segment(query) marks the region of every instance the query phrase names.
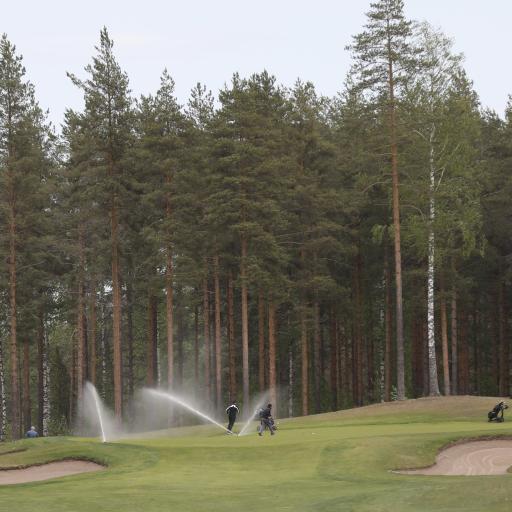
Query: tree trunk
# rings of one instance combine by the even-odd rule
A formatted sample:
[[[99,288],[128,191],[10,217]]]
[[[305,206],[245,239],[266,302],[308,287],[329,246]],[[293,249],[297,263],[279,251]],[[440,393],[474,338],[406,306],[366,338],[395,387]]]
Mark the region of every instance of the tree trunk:
[[[148,387],[154,387],[156,383],[157,371],[157,356],[156,352],[157,348],[157,301],[153,292],[149,290],[148,295],[147,318],[147,366],[146,383]]]
[[[194,382],[199,383],[199,313],[197,303],[194,309],[194,331],[195,335],[194,340]],[[195,386],[196,394],[197,397],[197,386]]]
[[[167,337],[167,386],[169,390],[172,390],[174,386],[174,317],[173,276],[173,265],[171,248],[167,248],[167,259],[165,280],[166,298],[166,315]]]
[[[131,282],[128,282],[126,286],[127,330],[127,345],[128,359],[127,380],[128,396],[132,399],[134,395],[134,341],[133,318],[133,290]],[[96,334],[93,339],[94,347],[96,344]],[[94,370],[96,373],[96,363],[94,363]]]
[[[468,395],[469,379],[469,355],[467,333],[467,316],[465,311],[463,308],[460,313],[460,329],[458,343],[458,348],[460,356],[459,367],[459,394]]]
[[[384,367],[384,401],[391,401],[392,377],[392,331],[393,327],[392,310],[392,297],[391,270],[389,264],[389,255],[387,229],[386,230],[386,236],[384,242],[384,267],[385,289],[385,344]]]
[[[509,361],[510,343],[508,333],[508,310],[505,291],[505,284],[501,280],[499,284],[498,299],[499,333],[499,345],[500,349],[499,366],[499,392],[502,397],[509,396],[510,392],[509,385],[509,378],[510,368]]]
[[[107,360],[106,331],[106,306],[103,300],[101,306],[101,314],[102,320],[101,324],[100,341],[100,349],[101,371],[101,396],[104,401],[106,399],[107,383]]]
[[[392,201],[394,236],[395,273],[396,309],[397,365],[397,400],[405,400],[405,374],[404,341],[402,288],[401,236],[400,218],[399,178],[398,169],[398,153],[396,111],[393,60],[390,40],[388,40],[388,75],[389,109],[390,139],[391,153],[392,181]]]
[[[97,336],[97,324],[96,301],[96,283],[93,281],[91,288],[89,308],[90,312],[89,316],[90,320],[89,361],[89,381],[96,387],[96,374],[97,354],[96,350]],[[133,396],[132,392],[129,396]],[[130,381],[130,375],[129,377],[129,383]]]
[[[17,232],[16,217],[16,199],[11,168],[9,168],[9,174],[11,179],[11,183],[9,193],[10,197],[9,206],[9,245],[10,249],[9,256],[9,273],[10,319],[10,359],[11,381],[11,424],[12,438],[15,440],[19,439],[21,434],[20,409],[20,398],[18,366],[17,319],[17,296],[16,243]]]
[[[293,417],[294,413],[293,408],[293,399],[294,377],[294,368],[293,347],[293,343],[290,341],[288,348],[288,417]]]
[[[208,279],[206,275],[203,281],[203,321],[204,343],[204,368],[205,398],[207,403],[210,403],[211,399],[211,389],[210,366],[210,349],[209,326],[209,300]],[[207,262],[205,262],[207,273]]]
[[[424,353],[423,348],[421,329],[421,323],[415,315],[412,324],[412,373],[413,395],[416,398],[423,394],[424,381],[423,368]]]
[[[183,348],[185,336],[184,313],[183,308],[178,308],[177,313],[177,364],[176,385],[180,392],[184,391],[183,390],[183,371],[184,365]]]
[[[306,314],[306,306],[304,303],[301,313],[300,311],[301,317],[301,370],[302,412],[303,416],[307,416],[309,412],[309,357],[308,336]]]
[[[492,341],[491,350],[491,365],[490,363],[491,380],[493,387],[493,392],[497,397],[499,394],[499,383],[500,379],[499,364],[500,351],[499,320],[499,294],[498,292],[492,307],[491,320]],[[499,289],[495,291],[499,292]]]
[[[6,437],[7,423],[6,391],[5,386],[5,372],[4,359],[3,342],[0,337],[0,442],[4,441]]]
[[[222,406],[222,350],[221,327],[221,297],[220,290],[219,267],[219,259],[218,255],[214,255],[214,279],[215,301],[215,371],[216,393],[216,404],[218,411]]]
[[[330,335],[330,376],[331,398],[331,408],[333,411],[337,410],[338,397],[337,394],[338,389],[337,385],[338,365],[338,348],[337,331],[335,310],[332,304],[329,311]]]
[[[428,335],[428,320],[425,316],[421,321],[421,343],[424,357],[422,362],[423,378],[423,387],[422,396],[429,396],[430,392],[430,387],[429,358]]]
[[[269,299],[268,306],[268,316],[269,338],[269,387],[270,403],[272,403],[274,414],[276,417],[278,413],[277,400],[276,375],[276,337],[275,314],[276,312],[274,303],[272,299]]]
[[[434,145],[435,131],[435,125],[431,125],[429,143],[430,147],[429,170],[430,177],[429,196],[429,217],[428,256],[427,287],[427,311],[428,345],[429,392],[429,396],[436,396],[440,395],[438,381],[435,335],[435,235],[434,231],[435,213],[435,187],[436,189],[435,176]]]
[[[235,326],[234,309],[234,287],[232,271],[230,270],[228,274],[227,299],[228,319],[228,346],[229,368],[229,400],[232,401],[236,400],[237,396],[236,362]]]
[[[321,366],[321,345],[320,322],[320,306],[317,298],[315,298],[313,305],[313,311],[314,333],[313,344],[314,366],[314,390],[315,412],[320,414],[321,410],[321,396],[320,392],[322,367]]]
[[[450,396],[450,378],[449,357],[448,336],[447,313],[444,285],[443,281],[441,279],[440,300],[440,312],[442,344],[443,364],[443,372],[444,392],[445,396]]]
[[[244,234],[241,240],[241,250],[240,273],[241,283],[242,333],[242,362],[243,384],[243,403],[245,407],[249,407],[249,333],[248,310],[248,300],[247,279],[246,270],[247,248],[247,241]]]
[[[114,390],[114,411],[117,419],[122,419],[123,397],[122,364],[122,346],[121,329],[122,315],[121,294],[118,232],[119,228],[118,223],[118,199],[116,193],[112,193],[111,216],[111,232],[112,254],[112,283],[113,305],[113,356]]]
[[[70,424],[74,423],[75,419],[76,411],[76,397],[77,357],[77,341],[73,340],[71,356],[70,369],[70,382],[69,405],[69,420]]]
[[[265,389],[265,307],[263,291],[260,289],[258,293],[258,365],[259,389],[262,394]]]
[[[457,328],[458,324],[457,319],[457,294],[454,288],[452,292],[451,307],[451,344],[452,360],[451,373],[452,381],[451,390],[452,394],[457,395],[458,393],[458,351]]]
[[[339,344],[339,348],[338,352],[339,356],[339,361],[338,368],[339,366],[338,379],[338,408],[342,408],[346,398],[349,394],[348,384],[350,379],[347,366],[347,355],[348,351],[347,346],[347,339],[344,327],[340,322],[337,322],[337,328],[338,332],[337,336]]]
[[[354,369],[353,370],[353,377],[354,385],[353,389],[355,406],[363,406],[363,320],[362,297],[361,287],[362,275],[362,260],[361,253],[358,251],[355,268],[354,279],[354,297],[355,315],[354,333],[353,356]]]
[[[38,369],[38,417],[37,424],[38,432],[43,432],[43,404],[44,382],[44,368],[43,364],[44,352],[44,315],[43,306],[40,306],[38,313],[37,340],[37,347],[38,355],[37,353]]]
[[[85,262],[85,252],[84,227],[82,222],[78,228],[79,246],[78,284],[77,295],[77,373],[76,377],[77,381],[77,400],[81,401],[83,389],[85,382],[85,376],[86,372],[85,363],[85,332],[84,328],[85,316],[85,289],[84,284]]]
[[[24,427],[25,431],[29,430],[32,424],[31,405],[30,380],[30,348],[28,338],[25,337],[23,344],[23,413]]]
[[[41,430],[43,437],[47,437],[49,434],[49,427],[51,410],[50,395],[50,375],[49,352],[49,341],[46,333],[44,319],[44,315],[41,313],[40,324],[40,331],[42,343],[42,374],[43,378],[42,387],[42,430]]]

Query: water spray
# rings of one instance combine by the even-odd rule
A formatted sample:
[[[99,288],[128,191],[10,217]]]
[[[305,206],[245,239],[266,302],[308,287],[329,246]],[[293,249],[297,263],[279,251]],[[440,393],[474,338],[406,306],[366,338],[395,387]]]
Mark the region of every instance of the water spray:
[[[154,395],[168,400],[188,410],[198,416],[217,426],[228,433],[233,434],[228,429],[213,419],[200,411],[194,408],[174,395],[170,393],[153,389],[146,389],[145,391]]]
[[[260,394],[260,398],[259,401],[258,401],[253,414],[246,421],[238,435],[241,436],[245,435],[246,432],[250,426],[252,421],[255,419],[259,411],[265,404],[268,400],[267,399],[268,397],[266,392],[262,397]]]
[[[88,382],[85,385],[85,389],[90,392],[93,398],[100,428],[102,441],[103,443],[107,442],[104,425],[104,418],[103,420],[101,401],[97,391],[95,387],[92,383]]]

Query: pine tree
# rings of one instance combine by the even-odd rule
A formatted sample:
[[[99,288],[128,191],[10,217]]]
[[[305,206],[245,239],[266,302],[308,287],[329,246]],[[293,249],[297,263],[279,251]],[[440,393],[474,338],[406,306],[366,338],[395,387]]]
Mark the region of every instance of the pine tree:
[[[84,81],[71,74],[69,75],[75,85],[84,91],[85,107],[84,115],[87,119],[91,132],[90,137],[94,145],[95,159],[91,164],[103,168],[104,174],[101,200],[105,202],[110,220],[111,269],[113,304],[114,391],[115,415],[121,417],[123,404],[121,314],[121,260],[120,247],[121,243],[120,226],[120,207],[123,196],[122,186],[123,164],[130,137],[131,103],[128,86],[128,77],[121,69],[113,54],[113,43],[105,27],[100,33],[100,43],[92,63],[84,68],[89,77]]]
[[[395,264],[396,317],[397,369],[397,398],[402,401],[405,397],[404,332],[402,285],[402,270],[400,214],[399,175],[398,164],[397,95],[415,68],[416,53],[411,44],[412,27],[411,22],[406,20],[403,12],[404,8],[403,0],[381,0],[371,4],[370,10],[367,14],[368,21],[364,31],[353,38],[353,44],[348,48],[352,51],[355,62],[352,73],[357,80],[357,88],[368,92],[381,108],[387,108],[389,143],[391,159],[392,183],[392,199]]]
[[[40,272],[34,269],[34,258],[39,258],[42,245],[39,240],[43,235],[41,228],[44,217],[44,200],[48,201],[48,192],[41,179],[47,179],[48,133],[43,114],[36,101],[32,84],[26,80],[21,56],[17,55],[15,46],[3,34],[0,44],[0,173],[1,187],[0,214],[7,229],[2,235],[2,250],[8,265],[9,314],[10,338],[9,348],[10,362],[11,429],[14,440],[20,437],[21,421],[19,377],[18,338],[20,334],[19,317],[25,318],[35,296],[39,290],[33,279],[40,277]],[[28,335],[29,326],[22,325],[22,335]],[[20,265],[28,269],[20,276],[18,269]]]

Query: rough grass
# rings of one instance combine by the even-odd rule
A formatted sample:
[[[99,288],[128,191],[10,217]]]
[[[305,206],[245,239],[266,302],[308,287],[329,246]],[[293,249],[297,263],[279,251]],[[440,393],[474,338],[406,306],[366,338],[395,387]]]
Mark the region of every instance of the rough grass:
[[[439,448],[458,439],[512,434],[512,423],[490,424],[486,422],[486,412],[496,403],[496,398],[458,397],[414,400],[281,421],[277,436],[260,438],[254,434],[243,437],[227,436],[209,427],[182,428],[156,434],[144,439],[131,439],[103,445],[87,439],[63,438],[28,440],[0,447],[0,467],[12,467],[70,458],[82,458],[108,465],[108,470],[42,482],[0,488],[0,512],[54,512],[173,511],[181,512],[226,511],[391,511],[510,511],[512,503],[512,475],[485,477],[429,477],[392,474],[391,469],[420,467],[432,464]]]

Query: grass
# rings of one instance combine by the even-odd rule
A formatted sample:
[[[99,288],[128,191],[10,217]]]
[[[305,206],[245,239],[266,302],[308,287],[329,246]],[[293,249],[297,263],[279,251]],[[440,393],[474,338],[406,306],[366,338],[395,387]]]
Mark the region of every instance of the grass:
[[[89,439],[57,438],[30,440],[0,446],[0,467],[19,466],[69,458],[82,458],[97,461],[109,467],[105,471],[28,484],[0,488],[0,512],[86,512],[174,511],[179,512],[228,511],[321,511],[326,512],[433,511],[510,511],[512,504],[512,475],[481,477],[410,476],[393,474],[388,470],[424,466],[433,463],[437,451],[446,444],[464,438],[512,434],[511,423],[487,424],[486,413],[496,403],[494,398],[459,397],[453,398],[423,399],[281,421],[277,436],[260,438],[254,434],[243,437],[226,436],[208,426],[175,429],[167,435],[102,444]]]

